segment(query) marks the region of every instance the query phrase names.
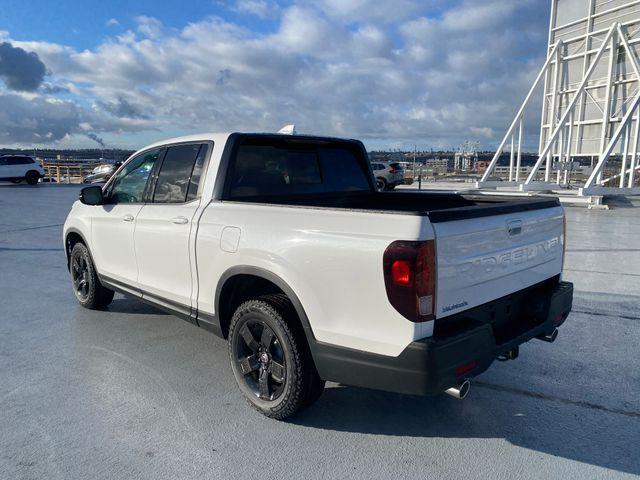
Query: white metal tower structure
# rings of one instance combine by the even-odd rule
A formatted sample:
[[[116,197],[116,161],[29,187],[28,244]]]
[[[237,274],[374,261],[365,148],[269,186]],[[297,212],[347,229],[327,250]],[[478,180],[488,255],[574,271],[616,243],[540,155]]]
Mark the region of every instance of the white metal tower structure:
[[[547,58],[478,186],[490,186],[489,179],[502,153],[509,151],[509,182],[523,190],[547,189],[563,183],[557,166],[569,164],[576,158],[592,158],[593,171],[579,192],[584,195],[640,194],[640,162],[638,157],[640,135],[640,0],[552,0]],[[525,113],[535,93],[543,83],[544,90],[538,159],[526,178],[521,178],[520,167]]]
[[[454,158],[454,171],[469,171],[476,168],[475,167],[477,160],[477,153],[479,149],[479,142],[466,140],[463,144],[456,152]]]

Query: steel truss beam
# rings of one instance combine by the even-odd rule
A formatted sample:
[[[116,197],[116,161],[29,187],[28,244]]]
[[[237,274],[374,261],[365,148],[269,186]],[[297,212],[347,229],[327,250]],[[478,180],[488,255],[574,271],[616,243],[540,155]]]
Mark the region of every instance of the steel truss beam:
[[[489,179],[510,139],[511,146],[508,182],[519,184],[522,189],[526,190],[550,184],[553,157],[565,162],[570,162],[572,154],[573,128],[577,128],[579,141],[583,123],[583,104],[589,89],[588,83],[606,51],[610,51],[608,65],[608,76],[602,119],[597,124],[602,123],[598,161],[581,192],[587,193],[596,190],[613,190],[603,185],[618,179],[620,192],[636,191],[640,194],[640,188],[633,188],[637,173],[640,169],[637,150],[640,146],[640,65],[623,28],[620,23],[614,23],[606,32],[600,47],[589,56],[585,54],[583,65],[583,77],[578,87],[568,92],[561,89],[562,70],[565,65],[563,54],[564,43],[561,39],[553,45],[544,64],[499,146],[487,169],[478,183],[478,187],[489,186]],[[544,96],[544,102],[550,101],[549,115],[545,126],[544,107],[543,113],[539,154],[537,161],[524,182],[520,182],[519,171],[515,164],[516,155],[520,160],[524,112],[543,76],[552,90]],[[618,52],[621,48],[625,51],[628,63],[632,66],[631,78],[624,81],[638,83],[638,89],[630,104],[621,106],[627,110],[622,118],[612,118],[612,104],[615,100],[614,89],[616,84]],[[601,180],[607,161],[622,137],[623,159],[620,174]],[[544,162],[544,183],[535,180]],[[571,101],[563,108],[561,99],[563,95]],[[559,186],[562,180],[559,169],[555,181]],[[613,135],[608,137],[612,126],[616,127]],[[568,183],[566,170],[563,183]],[[595,2],[590,0],[591,11]],[[561,108],[562,114],[558,119],[558,112]],[[587,43],[585,51],[590,50]]]

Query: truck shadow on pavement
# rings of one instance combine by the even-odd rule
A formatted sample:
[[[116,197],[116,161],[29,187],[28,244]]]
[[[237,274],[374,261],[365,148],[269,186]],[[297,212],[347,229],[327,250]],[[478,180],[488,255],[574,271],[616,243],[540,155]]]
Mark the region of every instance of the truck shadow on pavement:
[[[148,304],[136,299],[117,296],[105,310],[106,311],[114,313],[122,313],[134,315],[169,315],[168,313]]]
[[[349,387],[329,385],[316,405],[300,414],[292,422],[300,426],[364,434],[438,439],[504,439],[514,445],[547,454],[632,474],[640,474],[640,457],[637,452],[640,441],[640,413],[632,412],[615,413],[564,402],[558,398],[549,400],[541,396],[515,393],[511,391],[496,391],[496,386],[476,382],[466,400],[460,401],[443,395],[434,397],[417,397]]]

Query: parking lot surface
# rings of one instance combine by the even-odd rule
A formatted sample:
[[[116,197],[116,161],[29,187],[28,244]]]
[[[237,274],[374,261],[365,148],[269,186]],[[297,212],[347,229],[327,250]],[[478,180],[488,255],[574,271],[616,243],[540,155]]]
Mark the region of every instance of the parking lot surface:
[[[473,381],[469,396],[463,401],[444,396],[421,398],[330,384],[319,402],[290,422],[271,421],[247,407],[232,378],[224,341],[177,318],[118,295],[107,311],[88,311],[78,306],[71,289],[61,238],[62,225],[72,202],[78,197],[78,186],[6,186],[0,186],[0,479],[72,479],[249,478],[253,479],[380,478],[576,478],[634,478],[640,473],[640,210],[623,203],[610,212],[567,208],[568,238],[565,279],[576,283],[574,309],[553,345],[534,340],[521,348],[518,360],[497,364]]]

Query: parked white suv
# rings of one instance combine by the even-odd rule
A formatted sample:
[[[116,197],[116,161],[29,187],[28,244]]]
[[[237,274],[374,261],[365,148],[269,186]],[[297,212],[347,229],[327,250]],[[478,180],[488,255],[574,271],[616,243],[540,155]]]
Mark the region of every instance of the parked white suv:
[[[227,339],[231,367],[241,391],[253,407],[268,416],[283,419],[314,402],[322,393],[326,379],[350,385],[414,394],[448,393],[462,398],[470,386],[468,380],[486,370],[497,359],[517,358],[519,345],[535,337],[552,342],[571,309],[573,285],[561,281],[564,247],[564,213],[557,199],[517,199],[437,193],[377,191],[364,146],[359,141],[295,135],[233,133],[196,135],[155,143],[132,155],[104,186],[85,187],[64,224],[64,243],[75,296],[86,308],[105,308],[116,291],[141,299]]]
[[[405,172],[403,167],[400,163],[396,162],[387,163],[383,162],[371,162],[371,166],[375,177],[377,187],[379,191],[392,190],[399,185],[404,184],[405,176]]]
[[[37,184],[39,179],[44,176],[44,171],[41,165],[32,158],[25,155],[4,155],[0,157],[0,181],[10,181],[14,183],[19,183],[24,180],[28,184],[33,185]]]

